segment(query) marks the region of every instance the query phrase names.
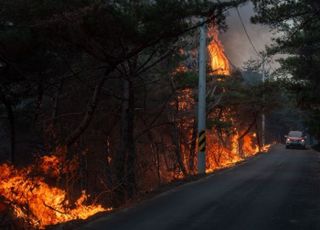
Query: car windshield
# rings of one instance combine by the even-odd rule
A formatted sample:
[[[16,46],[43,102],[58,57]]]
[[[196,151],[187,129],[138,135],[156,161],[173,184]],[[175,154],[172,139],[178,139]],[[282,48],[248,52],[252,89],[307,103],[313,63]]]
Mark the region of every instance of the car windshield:
[[[302,137],[302,132],[298,131],[290,131],[288,135],[288,136],[293,137]]]

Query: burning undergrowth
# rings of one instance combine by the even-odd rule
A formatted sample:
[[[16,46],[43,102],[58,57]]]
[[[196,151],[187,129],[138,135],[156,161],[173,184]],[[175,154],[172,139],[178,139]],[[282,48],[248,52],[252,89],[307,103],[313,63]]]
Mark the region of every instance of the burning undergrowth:
[[[99,212],[111,210],[110,208],[105,208],[98,204],[88,204],[89,196],[84,190],[78,199],[73,202],[71,202],[66,191],[55,186],[51,186],[46,180],[46,178],[61,176],[62,171],[67,169],[60,166],[62,160],[57,156],[53,155],[49,155],[41,158],[37,167],[35,164],[19,169],[7,163],[0,165],[0,197],[3,198],[5,204],[9,207],[8,210],[17,222],[22,223],[20,227],[24,229],[43,229],[49,225],[53,225],[77,219],[85,219]]]

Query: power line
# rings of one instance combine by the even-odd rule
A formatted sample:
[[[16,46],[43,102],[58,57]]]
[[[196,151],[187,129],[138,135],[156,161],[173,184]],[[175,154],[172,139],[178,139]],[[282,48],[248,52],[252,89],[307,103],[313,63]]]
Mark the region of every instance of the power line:
[[[267,58],[259,53],[257,50],[250,37],[243,21],[239,11],[237,7],[236,6],[236,10],[241,23],[244,31],[251,45],[258,56],[258,57],[262,58],[262,83],[264,83],[265,79],[265,64],[267,60]],[[265,144],[265,115],[263,112],[261,115],[261,132],[262,146],[266,145]],[[264,95],[263,98],[265,98]]]
[[[242,26],[245,33],[251,45],[258,56],[261,57],[261,55],[256,48],[251,39],[246,28],[242,18],[238,9],[238,7],[236,7],[236,10]]]
[[[259,57],[263,60],[261,61],[264,62],[268,61],[268,63],[271,69],[275,72],[275,70],[270,63],[270,61],[259,53],[252,40],[247,30],[243,20],[239,11],[238,7],[236,7],[236,10],[240,21],[247,38],[253,49],[258,56]]]

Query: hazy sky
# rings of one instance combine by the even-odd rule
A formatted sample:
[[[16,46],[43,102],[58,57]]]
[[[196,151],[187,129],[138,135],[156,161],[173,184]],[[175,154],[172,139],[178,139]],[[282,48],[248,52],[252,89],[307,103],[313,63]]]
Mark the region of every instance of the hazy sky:
[[[251,58],[256,59],[258,58],[247,37],[244,31],[237,13],[235,9],[231,9],[228,13],[226,22],[229,28],[225,33],[221,33],[219,37],[223,44],[227,55],[231,62],[238,67],[242,67],[244,62],[245,62]],[[271,40],[272,34],[267,26],[252,24],[250,21],[250,17],[254,14],[253,10],[253,6],[251,2],[246,4],[239,7],[239,11],[244,22],[249,35],[253,43],[258,51],[263,51],[266,44],[270,44]]]

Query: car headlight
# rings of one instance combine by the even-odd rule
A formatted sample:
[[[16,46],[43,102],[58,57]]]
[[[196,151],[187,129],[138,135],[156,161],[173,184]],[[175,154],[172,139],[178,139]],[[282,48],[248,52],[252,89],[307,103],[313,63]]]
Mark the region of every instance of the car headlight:
[[[290,139],[288,137],[286,141],[289,142],[290,142]]]

